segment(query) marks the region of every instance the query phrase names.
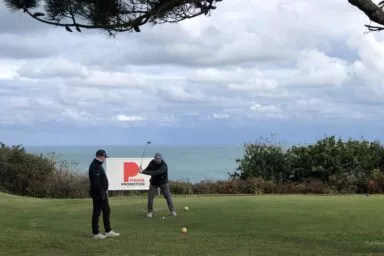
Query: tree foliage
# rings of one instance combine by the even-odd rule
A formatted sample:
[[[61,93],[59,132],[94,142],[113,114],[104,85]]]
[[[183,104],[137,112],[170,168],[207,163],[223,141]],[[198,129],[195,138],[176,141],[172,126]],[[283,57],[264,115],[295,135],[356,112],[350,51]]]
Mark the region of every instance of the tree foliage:
[[[384,162],[384,147],[377,141],[370,142],[366,140],[354,140],[350,139],[346,141],[331,136],[318,140],[315,144],[304,146],[293,146],[285,150],[280,146],[265,142],[261,142],[245,145],[245,152],[242,159],[237,159],[238,165],[237,171],[229,175],[232,177],[237,177],[242,179],[259,178],[275,182],[288,181],[302,182],[307,179],[315,179],[325,183],[346,178],[346,177],[357,180],[363,180],[371,176],[375,170],[382,170]]]
[[[371,0],[348,0],[349,3],[357,8],[361,11],[369,18],[371,22],[374,22],[379,25],[377,25],[365,24],[369,31],[379,31],[384,30],[384,1],[380,1],[376,4]]]
[[[83,29],[101,29],[106,31],[111,35],[121,32],[140,32],[140,26],[147,24],[175,23],[202,15],[209,15],[212,10],[216,9],[216,3],[223,0],[3,0],[8,8],[13,11],[22,11],[35,20],[47,24],[64,27],[67,31],[72,32],[74,28],[79,32]]]
[[[251,178],[261,178],[265,180],[272,180],[277,182],[281,180],[285,177],[289,176],[289,169],[286,163],[287,163],[286,155],[282,148],[278,145],[276,145],[269,140],[265,140],[257,143],[251,144],[246,145],[244,154],[243,159],[236,159],[236,161],[239,165],[237,170],[241,172],[235,172],[234,174],[230,174],[230,177],[239,177],[244,180]]]

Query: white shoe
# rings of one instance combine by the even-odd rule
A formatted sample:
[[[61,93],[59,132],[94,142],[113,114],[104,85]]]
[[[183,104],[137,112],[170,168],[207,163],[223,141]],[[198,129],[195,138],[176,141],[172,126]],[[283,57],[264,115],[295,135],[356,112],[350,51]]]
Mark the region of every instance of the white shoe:
[[[116,237],[120,236],[120,233],[114,232],[116,231],[111,230],[110,232],[106,232],[105,235],[107,237]]]
[[[152,212],[148,213],[147,216],[148,218],[152,218],[153,214]]]
[[[95,235],[93,235],[93,239],[104,239],[107,237],[103,235],[104,234],[99,233]]]
[[[171,211],[171,215],[173,216],[177,216],[176,211]]]

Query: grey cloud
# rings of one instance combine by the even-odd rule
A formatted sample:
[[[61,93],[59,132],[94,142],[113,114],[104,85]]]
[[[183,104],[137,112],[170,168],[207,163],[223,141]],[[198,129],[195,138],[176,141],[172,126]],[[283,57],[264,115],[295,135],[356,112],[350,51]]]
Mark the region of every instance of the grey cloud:
[[[170,65],[181,66],[200,67],[238,65],[261,62],[270,62],[284,60],[293,55],[293,53],[281,50],[281,51],[272,50],[272,46],[269,50],[262,46],[251,48],[241,42],[235,42],[231,45],[225,44],[218,40],[214,45],[206,43],[197,43],[193,44],[189,42],[185,42],[181,41],[177,43],[166,45],[152,46],[146,46],[134,45],[129,48],[136,48],[135,52],[124,50],[122,54],[117,57],[113,57],[114,62],[109,64],[157,65],[161,65],[165,64]],[[94,62],[100,62],[97,58]]]
[[[165,45],[170,45],[179,43],[181,41],[188,43],[199,43],[199,38],[196,38],[191,35],[188,30],[184,29],[179,24],[161,24],[156,26],[146,25],[144,26],[143,31],[139,36],[132,36],[135,34],[130,34],[118,35],[114,41],[118,44],[120,43],[124,43],[128,41],[138,43],[142,46],[147,46],[162,47]]]
[[[54,78],[74,78],[78,77],[82,78],[86,78],[88,74],[86,68],[79,64],[68,61],[62,58],[51,58],[36,62],[27,63],[19,68],[18,72],[21,77],[36,78],[45,79]]]
[[[25,35],[24,38],[20,36],[16,35],[2,34],[0,37],[0,58],[25,59],[36,59],[50,57],[55,55],[58,53],[55,48],[47,47],[47,43],[41,38],[35,36],[29,35],[30,36]]]
[[[200,91],[201,90],[195,89],[185,88],[184,86],[180,85],[170,85],[166,86],[154,89],[155,93],[165,100],[165,101],[170,102],[188,103],[190,104],[199,103],[207,101],[204,94]]]
[[[36,21],[21,11],[11,12],[5,5],[2,0],[0,3],[0,31],[3,35],[4,33],[13,34],[27,34],[30,36],[35,35],[42,31],[47,30],[48,25]]]
[[[324,53],[331,57],[342,59],[348,62],[353,62],[357,60],[358,60],[359,56],[358,55],[354,49],[345,47],[345,42],[341,39],[338,38],[337,40],[332,40],[330,49],[324,49]],[[320,46],[318,49],[321,50]]]
[[[0,79],[0,96],[3,97],[17,95],[23,94],[25,92],[26,86],[22,84],[6,79]]]
[[[270,63],[287,61],[298,51],[291,46],[286,47],[285,43],[292,39],[285,35],[281,41],[274,40],[273,34],[260,35],[256,33],[245,34],[241,31],[233,33],[230,31],[221,30],[214,25],[207,26],[199,35],[191,36],[189,32],[192,28],[184,28],[181,24],[173,25],[168,24],[160,28],[159,27],[148,30],[139,36],[132,37],[132,35],[122,36],[122,39],[112,39],[112,41],[101,42],[96,46],[84,50],[87,51],[92,51],[94,54],[87,54],[91,57],[84,61],[88,64],[97,67],[109,68],[109,66],[138,65],[169,65],[191,67],[201,67],[218,66],[239,65],[244,66],[252,64],[268,62]],[[97,51],[95,47],[104,49],[104,51]],[[284,48],[280,47],[284,42]]]

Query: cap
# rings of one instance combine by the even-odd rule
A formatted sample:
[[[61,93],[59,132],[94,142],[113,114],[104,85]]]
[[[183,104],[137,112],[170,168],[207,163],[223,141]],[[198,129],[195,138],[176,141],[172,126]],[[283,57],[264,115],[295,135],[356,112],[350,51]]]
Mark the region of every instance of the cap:
[[[97,157],[103,156],[107,158],[108,157],[106,151],[102,149],[99,149],[98,151],[97,149],[96,156]]]
[[[156,153],[154,156],[155,159],[163,159],[161,154],[160,153]]]

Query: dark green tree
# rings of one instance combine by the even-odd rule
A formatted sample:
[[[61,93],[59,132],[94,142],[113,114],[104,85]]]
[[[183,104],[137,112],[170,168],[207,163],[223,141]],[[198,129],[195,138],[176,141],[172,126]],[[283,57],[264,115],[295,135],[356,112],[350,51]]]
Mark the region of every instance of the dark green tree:
[[[147,24],[175,23],[202,15],[209,15],[212,10],[216,9],[216,3],[223,0],[3,0],[7,7],[12,11],[22,11],[35,20],[46,24],[64,27],[67,31],[71,32],[75,29],[79,32],[83,29],[100,29],[106,31],[112,36],[120,32],[140,32],[140,26]]]
[[[334,135],[319,140],[314,144],[299,146],[293,146],[285,150],[280,146],[276,144],[268,142],[259,142],[245,145],[244,155],[241,159],[237,159],[238,166],[236,171],[228,176],[232,178],[239,178],[245,180],[252,178],[261,178],[265,180],[277,182],[285,180],[290,180],[300,182],[309,179],[315,179],[323,182],[328,183],[333,179],[341,180],[345,178],[351,178],[359,180],[368,179],[376,171],[380,169],[384,170],[384,147],[379,141],[357,140],[349,139],[344,142],[341,138],[337,139]]]

